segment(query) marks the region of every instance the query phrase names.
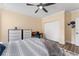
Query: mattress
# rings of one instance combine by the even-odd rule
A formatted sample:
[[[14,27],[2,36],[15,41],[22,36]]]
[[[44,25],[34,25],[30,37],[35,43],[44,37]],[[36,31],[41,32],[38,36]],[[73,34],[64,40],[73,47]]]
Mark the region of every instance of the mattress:
[[[13,41],[7,43],[6,48],[3,53],[2,56],[48,56],[49,54],[47,49],[44,44],[43,44],[39,38],[28,38],[30,39],[25,39],[21,40]]]

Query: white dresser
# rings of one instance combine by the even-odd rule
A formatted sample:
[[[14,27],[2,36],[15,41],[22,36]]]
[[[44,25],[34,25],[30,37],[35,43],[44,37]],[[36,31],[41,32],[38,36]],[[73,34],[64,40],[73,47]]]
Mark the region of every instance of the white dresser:
[[[21,37],[22,34],[21,29],[16,29],[18,30],[13,29],[9,29],[8,33],[8,37],[9,41],[13,41],[22,39],[22,35]]]
[[[25,39],[30,38],[31,38],[31,29],[16,29],[18,30],[14,29],[9,29],[8,32],[8,41],[12,41]]]
[[[31,30],[32,29],[23,29],[23,39],[31,38],[31,32],[32,34]]]

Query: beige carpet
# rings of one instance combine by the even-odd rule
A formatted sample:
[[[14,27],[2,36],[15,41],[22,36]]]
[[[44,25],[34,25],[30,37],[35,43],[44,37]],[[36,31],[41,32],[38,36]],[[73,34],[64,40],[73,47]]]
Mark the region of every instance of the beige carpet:
[[[48,50],[48,51],[51,57],[52,56],[79,56],[79,54],[75,53],[71,51],[69,51],[59,46],[59,44],[57,42],[49,40],[42,40],[42,41],[45,45]]]
[[[65,49],[64,50],[65,56],[79,56],[79,54],[75,53],[71,51],[69,51]]]
[[[64,56],[65,54],[64,55],[63,49],[61,49],[57,43],[58,42],[47,40],[42,40],[42,41],[45,45],[48,50],[50,56]]]

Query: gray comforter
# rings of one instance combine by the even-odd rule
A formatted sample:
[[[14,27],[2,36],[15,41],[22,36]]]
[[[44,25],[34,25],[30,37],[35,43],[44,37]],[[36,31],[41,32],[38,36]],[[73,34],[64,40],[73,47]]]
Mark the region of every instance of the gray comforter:
[[[2,55],[3,56],[48,56],[49,54],[46,48],[42,42],[41,43],[40,39],[36,38],[31,38],[29,39],[20,40],[16,41],[12,41],[8,43],[6,48]]]

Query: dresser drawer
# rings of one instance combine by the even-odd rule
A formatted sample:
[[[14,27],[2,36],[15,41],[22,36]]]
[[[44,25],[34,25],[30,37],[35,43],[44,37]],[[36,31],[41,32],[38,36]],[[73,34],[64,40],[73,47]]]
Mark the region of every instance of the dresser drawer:
[[[9,30],[9,33],[16,34],[17,33],[21,33],[21,30]]]
[[[18,36],[16,37],[21,36],[21,33],[15,34],[11,34],[10,32],[9,37],[12,36],[10,37],[14,36]]]

